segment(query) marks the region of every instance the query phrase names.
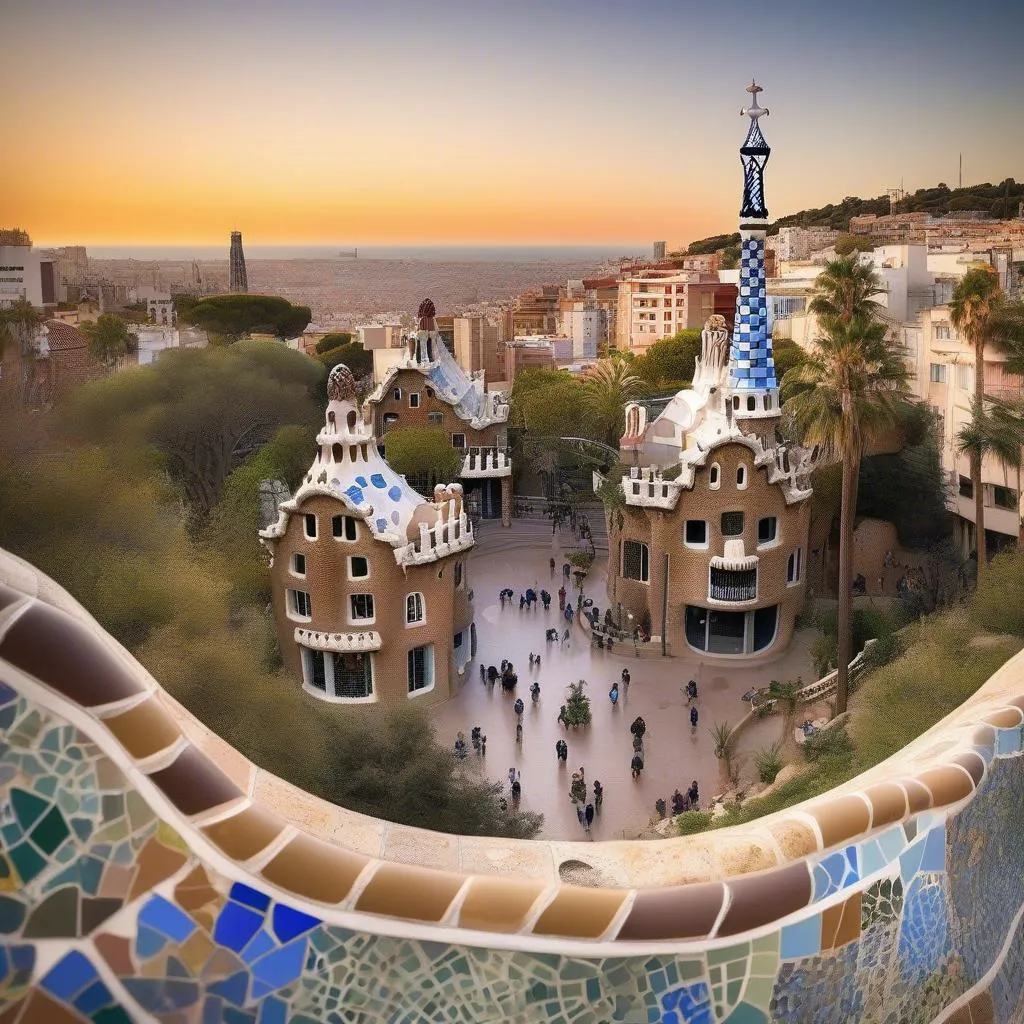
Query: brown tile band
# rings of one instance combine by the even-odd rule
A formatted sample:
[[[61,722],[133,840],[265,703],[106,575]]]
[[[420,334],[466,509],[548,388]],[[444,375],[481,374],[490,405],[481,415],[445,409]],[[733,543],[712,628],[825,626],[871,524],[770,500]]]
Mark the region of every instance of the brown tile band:
[[[955,803],[971,794],[974,788],[971,775],[962,767],[955,765],[947,765],[919,772],[917,780],[931,792],[933,799],[932,806],[937,807]]]
[[[221,851],[234,860],[245,861],[267,848],[280,834],[285,826],[283,821],[261,806],[255,805],[246,808],[237,814],[213,824],[204,826],[200,829]]]
[[[167,749],[181,738],[180,731],[155,698],[150,698],[125,712],[102,720],[103,724],[110,730],[126,750],[136,759],[143,759]]]
[[[932,806],[932,795],[930,790],[917,779],[900,780],[907,793],[908,803],[908,814],[915,814]]]
[[[893,783],[884,783],[867,788],[864,793],[872,807],[871,828],[873,829],[902,820],[906,816],[908,804],[907,795],[903,788]]]
[[[301,833],[290,841],[262,870],[263,878],[283,889],[309,899],[329,904],[338,904],[348,896],[356,879],[369,862],[368,858],[349,852],[329,843]]]
[[[87,625],[65,612],[50,605],[34,602],[30,608],[17,619],[0,642],[0,656],[18,668],[35,677],[73,702],[89,708],[124,699],[144,692],[144,687],[131,673],[128,667],[109,650]]]
[[[971,751],[966,751],[952,757],[952,761],[967,770],[970,775],[975,787],[979,785],[984,777],[985,767],[984,759],[977,752]]]
[[[806,861],[801,861],[777,870],[730,879],[726,883],[730,898],[729,906],[717,932],[718,937],[734,935],[760,927],[805,907],[810,903],[812,894],[810,867]]]
[[[808,810],[808,812],[818,823],[822,833],[823,847],[828,848],[841,842],[867,832],[870,820],[868,806],[861,797],[854,795],[846,795],[829,800]]]
[[[623,940],[658,940],[707,937],[711,934],[725,900],[726,888],[723,882],[712,882],[643,890],[638,891],[632,907],[616,937]]]
[[[512,933],[520,930],[534,904],[545,888],[542,882],[527,882],[499,877],[473,876],[459,914],[459,927],[477,930]]]
[[[605,933],[629,894],[627,890],[585,888],[566,885],[559,890],[540,916],[533,928],[534,935],[552,935],[572,938],[597,939]]]
[[[357,900],[354,910],[394,917],[437,923],[442,919],[464,883],[464,875],[408,865],[384,862],[377,869]]]
[[[149,777],[182,814],[190,816],[210,810],[242,796],[242,791],[196,747],[189,745],[181,750],[173,762],[166,767],[150,773]]]

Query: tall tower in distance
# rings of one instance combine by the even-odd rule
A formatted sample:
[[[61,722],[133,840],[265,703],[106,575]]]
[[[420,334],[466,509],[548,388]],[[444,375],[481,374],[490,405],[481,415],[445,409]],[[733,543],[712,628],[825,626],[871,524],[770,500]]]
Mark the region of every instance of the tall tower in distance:
[[[247,273],[244,254],[242,246],[242,237],[240,231],[232,231],[231,236],[229,263],[229,292],[233,294],[248,293]]]
[[[770,112],[758,104],[759,86],[753,81],[746,91],[752,95],[752,103],[740,113],[750,118],[748,133],[740,151],[744,181],[740,220],[740,273],[727,386],[733,417],[737,419],[765,419],[779,416],[779,395],[775,371],[766,290],[764,257],[768,212],[765,204],[763,174],[771,151],[760,129],[759,119]]]

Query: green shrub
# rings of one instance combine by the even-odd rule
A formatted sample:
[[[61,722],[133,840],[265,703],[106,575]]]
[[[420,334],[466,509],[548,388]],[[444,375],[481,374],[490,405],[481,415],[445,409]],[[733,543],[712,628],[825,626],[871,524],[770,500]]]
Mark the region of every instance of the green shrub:
[[[782,742],[778,741],[767,747],[757,752],[754,756],[754,761],[760,779],[763,783],[772,784],[784,765],[781,755]]]
[[[679,835],[689,835],[704,831],[710,826],[712,819],[712,812],[688,811],[678,816],[676,822]]]
[[[992,559],[987,572],[981,574],[972,604],[973,618],[980,627],[989,632],[1024,636],[1024,554],[1011,550],[999,554]]]
[[[567,686],[568,696],[566,704],[565,724],[568,726],[589,725],[591,721],[591,712],[590,699],[584,692],[587,685],[583,679],[577,682],[571,683]]]
[[[840,724],[823,730],[806,737],[803,747],[804,758],[807,762],[812,763],[824,758],[833,758],[846,756],[852,754],[852,747],[849,736],[844,726]]]

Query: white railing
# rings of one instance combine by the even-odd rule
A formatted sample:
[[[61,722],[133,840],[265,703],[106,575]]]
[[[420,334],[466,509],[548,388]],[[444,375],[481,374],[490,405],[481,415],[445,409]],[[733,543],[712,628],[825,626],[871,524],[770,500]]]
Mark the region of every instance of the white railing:
[[[511,461],[507,448],[496,446],[473,446],[466,449],[461,472],[462,477],[478,477],[505,476],[511,473]]]
[[[439,519],[435,524],[419,523],[419,537],[407,544],[395,549],[395,556],[397,564],[413,564],[431,561],[456,551],[471,547],[475,542],[472,524],[466,512],[462,511],[456,516],[453,500],[449,506],[447,518]]]

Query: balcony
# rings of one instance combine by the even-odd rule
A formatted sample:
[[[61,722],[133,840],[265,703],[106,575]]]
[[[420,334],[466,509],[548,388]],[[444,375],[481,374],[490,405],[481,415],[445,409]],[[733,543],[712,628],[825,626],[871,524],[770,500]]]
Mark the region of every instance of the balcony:
[[[710,571],[709,600],[732,603],[738,603],[757,600],[757,568],[737,570],[718,568],[712,565]]]
[[[512,471],[511,460],[507,448],[499,446],[472,446],[465,449],[463,464],[460,474],[461,478],[494,478],[510,476]]]

